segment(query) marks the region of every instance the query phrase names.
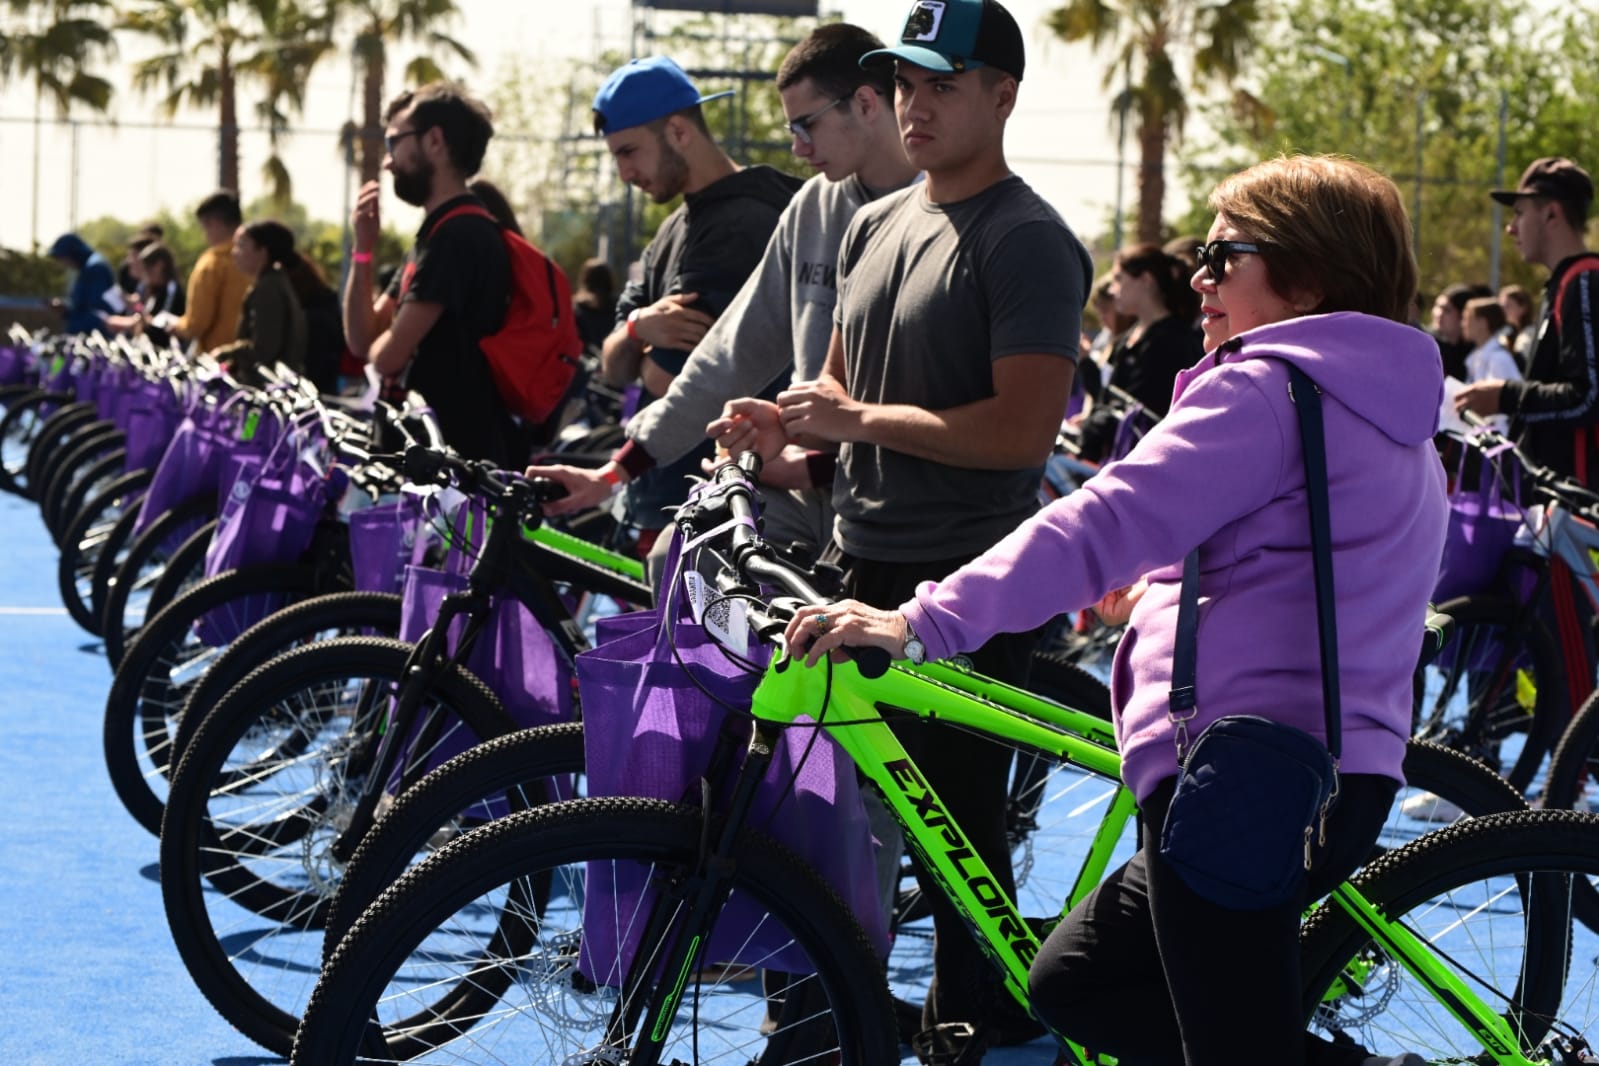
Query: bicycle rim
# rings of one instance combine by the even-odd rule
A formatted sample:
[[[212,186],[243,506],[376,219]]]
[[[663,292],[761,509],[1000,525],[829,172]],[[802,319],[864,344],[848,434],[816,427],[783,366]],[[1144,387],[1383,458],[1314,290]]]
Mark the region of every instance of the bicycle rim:
[[[1599,878],[1599,820],[1568,812],[1528,811],[1490,816],[1452,826],[1393,853],[1363,870],[1354,880],[1366,897],[1391,919],[1396,918],[1431,947],[1441,961],[1508,1022],[1530,1062],[1577,1062],[1578,1043],[1599,1039],[1599,963],[1591,949],[1573,953],[1572,886]],[[1379,948],[1340,910],[1327,906],[1307,923],[1302,939],[1306,996],[1313,1032],[1357,1043],[1378,1055],[1410,1050],[1430,1062],[1489,1062],[1483,1042],[1466,1029],[1400,962]]]
[[[650,800],[579,800],[518,814],[461,838],[402,878],[368,910],[326,967],[296,1042],[294,1062],[321,1066],[352,1061],[360,1043],[360,1062],[480,1063],[505,1061],[591,1063],[639,1061],[629,1050],[640,1023],[644,995],[631,1000],[622,990],[630,952],[616,947],[649,922],[649,906],[641,898],[607,893],[609,882],[631,876],[664,886],[682,879],[698,848],[700,820],[693,812]],[[657,1035],[665,1042],[658,1062],[734,1066],[837,1062],[854,1066],[894,1061],[894,1043],[880,971],[863,934],[807,867],[770,840],[750,835],[738,845],[738,878],[729,907],[742,898],[764,914],[755,933],[720,942],[726,957],[701,957],[682,972],[683,994],[677,1010]],[[540,915],[523,906],[532,886],[546,886],[548,902]],[[606,1038],[613,1016],[630,1019],[620,1040]],[[781,960],[788,980],[762,981]],[[584,916],[583,899],[605,900]],[[637,945],[637,958],[654,958],[648,945]]]

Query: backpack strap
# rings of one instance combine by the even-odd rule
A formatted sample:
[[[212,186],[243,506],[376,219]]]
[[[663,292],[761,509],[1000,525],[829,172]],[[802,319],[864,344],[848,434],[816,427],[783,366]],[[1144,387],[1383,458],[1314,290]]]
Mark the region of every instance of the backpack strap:
[[[429,238],[441,226],[446,222],[457,217],[466,216],[473,216],[486,219],[494,224],[498,228],[502,228],[498,220],[483,206],[473,203],[459,205],[440,217],[428,231]]]
[[[481,205],[469,203],[457,206],[435,221],[427,232],[426,237],[431,238],[438,228],[451,219],[465,215],[475,216],[484,218],[499,226],[498,221]],[[401,274],[400,295],[402,300],[407,292],[416,271],[415,259],[408,257]]]
[[[560,303],[553,261],[545,255],[545,261],[547,280],[552,306],[552,314],[551,325],[552,329],[558,327],[560,322]]]
[[[458,216],[469,215],[488,219],[504,231],[505,227],[485,208],[477,204],[463,204],[448,212],[437,220],[429,231],[429,236],[446,222]],[[559,328],[561,320],[561,307],[554,263],[550,257],[541,252],[540,256],[544,259],[552,309],[551,329]],[[575,365],[579,361],[572,356],[562,355],[561,359]]]

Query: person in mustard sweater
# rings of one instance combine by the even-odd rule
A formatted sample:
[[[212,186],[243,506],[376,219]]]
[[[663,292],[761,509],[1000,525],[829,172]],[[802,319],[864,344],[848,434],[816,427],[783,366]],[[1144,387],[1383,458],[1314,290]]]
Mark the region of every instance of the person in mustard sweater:
[[[191,273],[187,290],[187,312],[180,317],[166,314],[156,315],[149,323],[187,341],[196,342],[200,351],[206,352],[236,340],[245,294],[251,282],[232,260],[233,235],[243,219],[238,199],[231,191],[223,190],[208,196],[195,211],[209,246],[199,257]]]

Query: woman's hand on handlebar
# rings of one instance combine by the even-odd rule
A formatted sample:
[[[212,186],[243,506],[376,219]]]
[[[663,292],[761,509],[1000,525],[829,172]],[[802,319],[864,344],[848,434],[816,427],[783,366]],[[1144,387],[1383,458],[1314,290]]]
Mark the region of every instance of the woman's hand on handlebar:
[[[843,600],[832,604],[800,607],[786,626],[785,638],[790,656],[798,659],[803,653],[806,666],[814,666],[824,654],[834,653],[835,662],[846,657],[837,651],[845,646],[853,648],[874,647],[886,650],[892,658],[900,658],[905,644],[907,623],[903,614],[897,610],[876,609],[854,600]]]

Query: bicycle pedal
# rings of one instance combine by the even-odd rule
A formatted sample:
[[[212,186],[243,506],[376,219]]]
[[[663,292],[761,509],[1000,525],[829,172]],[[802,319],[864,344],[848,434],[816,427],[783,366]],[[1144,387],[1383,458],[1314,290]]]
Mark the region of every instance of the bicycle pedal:
[[[978,1038],[977,1029],[969,1022],[950,1022],[936,1025],[917,1033],[911,1040],[911,1047],[922,1066],[974,1066],[982,1061],[986,1043]]]

